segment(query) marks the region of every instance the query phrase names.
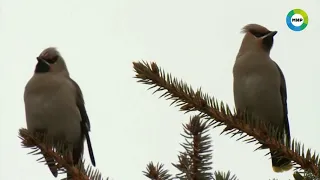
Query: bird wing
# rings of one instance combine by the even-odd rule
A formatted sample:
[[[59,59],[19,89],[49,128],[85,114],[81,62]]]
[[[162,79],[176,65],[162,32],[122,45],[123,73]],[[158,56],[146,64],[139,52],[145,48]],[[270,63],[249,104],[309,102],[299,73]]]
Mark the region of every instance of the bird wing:
[[[281,81],[280,90],[282,101],[283,110],[284,120],[284,129],[285,141],[286,139],[285,143],[287,146],[290,142],[291,137],[290,134],[290,130],[288,118],[287,98],[287,96],[286,83],[284,75],[281,69],[276,62],[274,62],[280,74]]]
[[[81,118],[81,127],[82,133],[84,133],[87,143],[89,153],[92,164],[93,164],[94,167],[96,165],[92,147],[90,138],[89,133],[91,127],[90,123],[89,118],[86,111],[84,100],[82,92],[79,86],[74,80],[70,78],[71,82],[73,83],[76,88],[77,100],[77,106],[80,112]]]

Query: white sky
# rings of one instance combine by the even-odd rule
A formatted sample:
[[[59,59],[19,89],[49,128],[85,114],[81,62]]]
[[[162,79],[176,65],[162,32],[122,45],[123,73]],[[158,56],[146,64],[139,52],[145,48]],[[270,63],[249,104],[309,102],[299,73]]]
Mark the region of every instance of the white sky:
[[[288,1],[272,0],[261,2],[250,0],[243,1],[185,0],[90,0],[57,0],[53,1],[43,0],[1,0],[0,13],[1,20],[0,29],[1,46],[0,59],[0,82],[2,82],[0,97],[0,179],[11,179],[50,180],[54,179],[46,166],[35,161],[39,156],[25,155],[31,150],[21,148],[18,136],[18,128],[26,127],[23,98],[24,86],[32,75],[36,62],[35,57],[47,46],[56,46],[65,58],[71,75],[80,85],[84,94],[87,109],[92,125],[91,137],[98,168],[106,178],[108,176],[115,180],[124,180],[128,179],[139,180],[146,179],[142,173],[149,161],[164,163],[171,173],[177,172],[170,162],[177,162],[178,150],[182,150],[179,144],[184,140],[180,135],[183,123],[188,121],[190,114],[185,115],[175,107],[169,107],[170,101],[158,98],[160,94],[152,95],[152,91],[147,91],[147,86],[135,82],[132,61],[141,60],[155,61],[168,72],[192,85],[194,89],[199,87],[233,107],[232,78],[232,67],[243,36],[239,30],[248,23],[258,23],[278,32],[271,55],[283,70],[287,80],[289,116],[292,136],[304,142],[306,147],[312,148],[320,152],[320,144],[316,134],[319,130],[318,104],[320,100],[319,71],[319,31],[320,27],[319,0],[294,0]],[[250,180],[276,178],[283,180],[293,179],[292,172],[280,174],[273,173],[270,160],[263,155],[268,151],[251,152],[257,147],[243,143],[224,135],[219,136],[220,129],[212,130],[214,152],[213,156],[214,170],[230,171],[241,180]],[[287,13],[294,8],[304,9],[309,14],[309,24],[303,32],[293,32],[287,27],[285,20]],[[87,149],[84,157],[89,161]],[[60,180],[65,175],[59,175]]]

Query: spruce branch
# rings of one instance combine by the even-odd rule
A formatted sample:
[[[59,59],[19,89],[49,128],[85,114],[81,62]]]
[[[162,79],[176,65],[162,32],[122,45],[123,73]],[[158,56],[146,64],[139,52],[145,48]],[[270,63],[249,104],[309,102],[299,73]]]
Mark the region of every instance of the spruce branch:
[[[183,125],[184,130],[184,134],[180,134],[185,138],[185,143],[181,144],[185,151],[180,153],[179,158],[179,164],[173,164],[181,173],[176,176],[180,179],[188,179],[192,180],[209,179],[213,176],[211,172],[212,168],[211,166],[212,164],[212,150],[211,139],[208,133],[210,125],[211,124],[201,121],[199,116],[194,116],[190,118],[189,123]]]
[[[192,180],[192,176],[191,163],[192,165],[191,159],[186,152],[180,152],[180,154],[178,156],[178,164],[173,164],[173,166],[177,168],[180,172],[180,173],[175,176],[182,180]]]
[[[186,113],[194,111],[200,112],[200,117],[209,120],[214,127],[225,125],[227,129],[223,130],[229,132],[226,134],[233,134],[232,137],[238,134],[241,136],[238,140],[245,138],[247,139],[243,140],[249,143],[257,142],[257,144],[262,142],[271,149],[278,152],[281,155],[294,161],[295,170],[302,170],[309,171],[317,177],[320,177],[319,172],[320,161],[319,156],[314,151],[312,154],[310,149],[305,150],[304,145],[303,145],[295,140],[292,140],[289,148],[277,140],[278,130],[274,128],[269,124],[260,121],[256,118],[251,117],[246,113],[232,113],[228,106],[212,97],[204,93],[199,89],[195,92],[192,88],[181,80],[176,79],[170,74],[166,74],[165,71],[158,67],[156,63],[148,63],[144,61],[142,62],[133,62],[133,67],[136,73],[135,78],[139,79],[138,82],[152,86],[148,89],[157,88],[154,92],[165,91],[160,97],[164,97],[168,100],[174,100],[170,105],[175,104],[176,106],[180,106],[180,110]]]
[[[209,133],[210,124],[201,120],[200,116],[194,116],[190,118],[188,123],[183,125],[184,134],[180,134],[185,138],[185,143],[180,144],[185,150],[178,155],[178,163],[172,163],[173,166],[177,168],[180,172],[173,178],[168,172],[168,170],[163,170],[163,164],[158,164],[155,166],[151,161],[147,166],[147,171],[144,171],[144,175],[150,179],[155,180],[171,180],[175,179],[184,180],[205,180],[209,179],[216,180],[214,179],[221,180],[237,180],[233,178],[236,176],[230,177],[230,171],[226,174],[222,172],[215,172],[215,176],[214,178],[211,172],[212,168],[212,151],[211,138]]]
[[[299,172],[295,172],[293,175],[294,179],[297,180],[320,180],[320,178],[316,177],[310,172],[303,172],[300,174]]]
[[[214,173],[215,178],[214,176],[213,180],[238,180],[236,176],[235,175],[231,175],[231,172],[229,171],[226,173],[219,171],[218,171]]]
[[[143,171],[144,175],[147,177],[152,180],[171,180],[172,178],[170,174],[168,173],[169,171],[163,168],[165,166],[162,164],[157,163],[156,167],[153,163],[154,162],[150,162],[147,166],[146,171]]]
[[[89,164],[85,171],[83,167],[84,162],[80,162],[78,166],[82,169],[79,169],[67,160],[64,155],[66,154],[64,146],[62,144],[64,143],[58,143],[55,148],[52,148],[52,140],[48,139],[43,133],[31,134],[27,129],[21,128],[19,131],[19,137],[22,141],[21,143],[22,147],[26,148],[30,148],[33,150],[29,154],[38,155],[43,154],[49,157],[53,158],[56,163],[55,164],[60,173],[64,173],[69,172],[72,176],[73,180],[102,180],[101,175],[98,170],[94,170]],[[43,156],[36,161],[42,162]]]

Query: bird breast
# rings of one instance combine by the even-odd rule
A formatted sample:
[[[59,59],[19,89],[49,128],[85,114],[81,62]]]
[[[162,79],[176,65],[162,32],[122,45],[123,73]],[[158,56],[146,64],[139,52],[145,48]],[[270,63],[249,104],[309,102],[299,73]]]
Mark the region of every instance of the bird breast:
[[[80,124],[81,118],[80,113],[76,105],[76,99],[74,89],[67,80],[63,79],[48,79],[43,83],[39,83],[34,79],[30,80],[26,87],[25,94],[25,108],[26,112],[27,124],[28,129],[32,132],[39,130],[43,130],[47,132],[49,136],[57,140],[62,141],[66,141],[72,143],[80,140],[81,133],[80,128]],[[42,79],[37,79],[40,81]]]
[[[240,78],[236,78],[234,82],[234,90],[235,104],[238,109],[243,110],[247,110],[252,113],[259,118],[266,121],[270,121],[276,124],[282,124],[283,115],[281,98],[279,85],[277,85],[276,80],[269,80],[273,78],[273,76],[264,76],[258,73],[254,73],[247,76],[244,76]]]

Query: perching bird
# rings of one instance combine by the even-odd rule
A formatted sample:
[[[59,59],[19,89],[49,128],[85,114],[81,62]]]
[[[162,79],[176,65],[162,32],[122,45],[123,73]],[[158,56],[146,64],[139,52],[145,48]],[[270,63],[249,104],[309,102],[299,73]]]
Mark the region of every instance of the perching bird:
[[[56,142],[65,142],[67,147],[71,147],[74,149],[70,153],[74,165],[77,165],[82,159],[84,145],[84,139],[86,139],[89,153],[92,164],[95,166],[95,160],[89,135],[90,127],[90,122],[85,108],[83,96],[80,88],[76,82],[70,78],[67,67],[63,58],[56,48],[50,47],[43,50],[37,58],[38,63],[35,68],[34,74],[25,87],[24,97],[26,118],[27,127],[30,132],[35,133],[45,133]],[[53,159],[44,155],[44,157],[54,177],[58,174],[56,165]],[[68,179],[71,179],[70,175],[68,175]]]
[[[290,140],[290,131],[288,119],[287,100],[286,84],[284,76],[280,68],[270,57],[270,51],[273,45],[273,38],[277,33],[277,31],[271,31],[264,27],[256,24],[249,24],[244,27],[242,31],[245,35],[238,53],[236,59],[233,69],[233,76],[234,80],[233,84],[234,98],[236,109],[241,111],[245,111],[257,118],[263,121],[268,122],[275,128],[279,128],[280,133],[279,140],[285,145],[289,146]],[[275,151],[271,151],[272,167],[275,172],[281,172],[290,170],[292,166],[291,160],[280,156],[275,156]],[[262,148],[266,148],[266,146],[262,146]]]

